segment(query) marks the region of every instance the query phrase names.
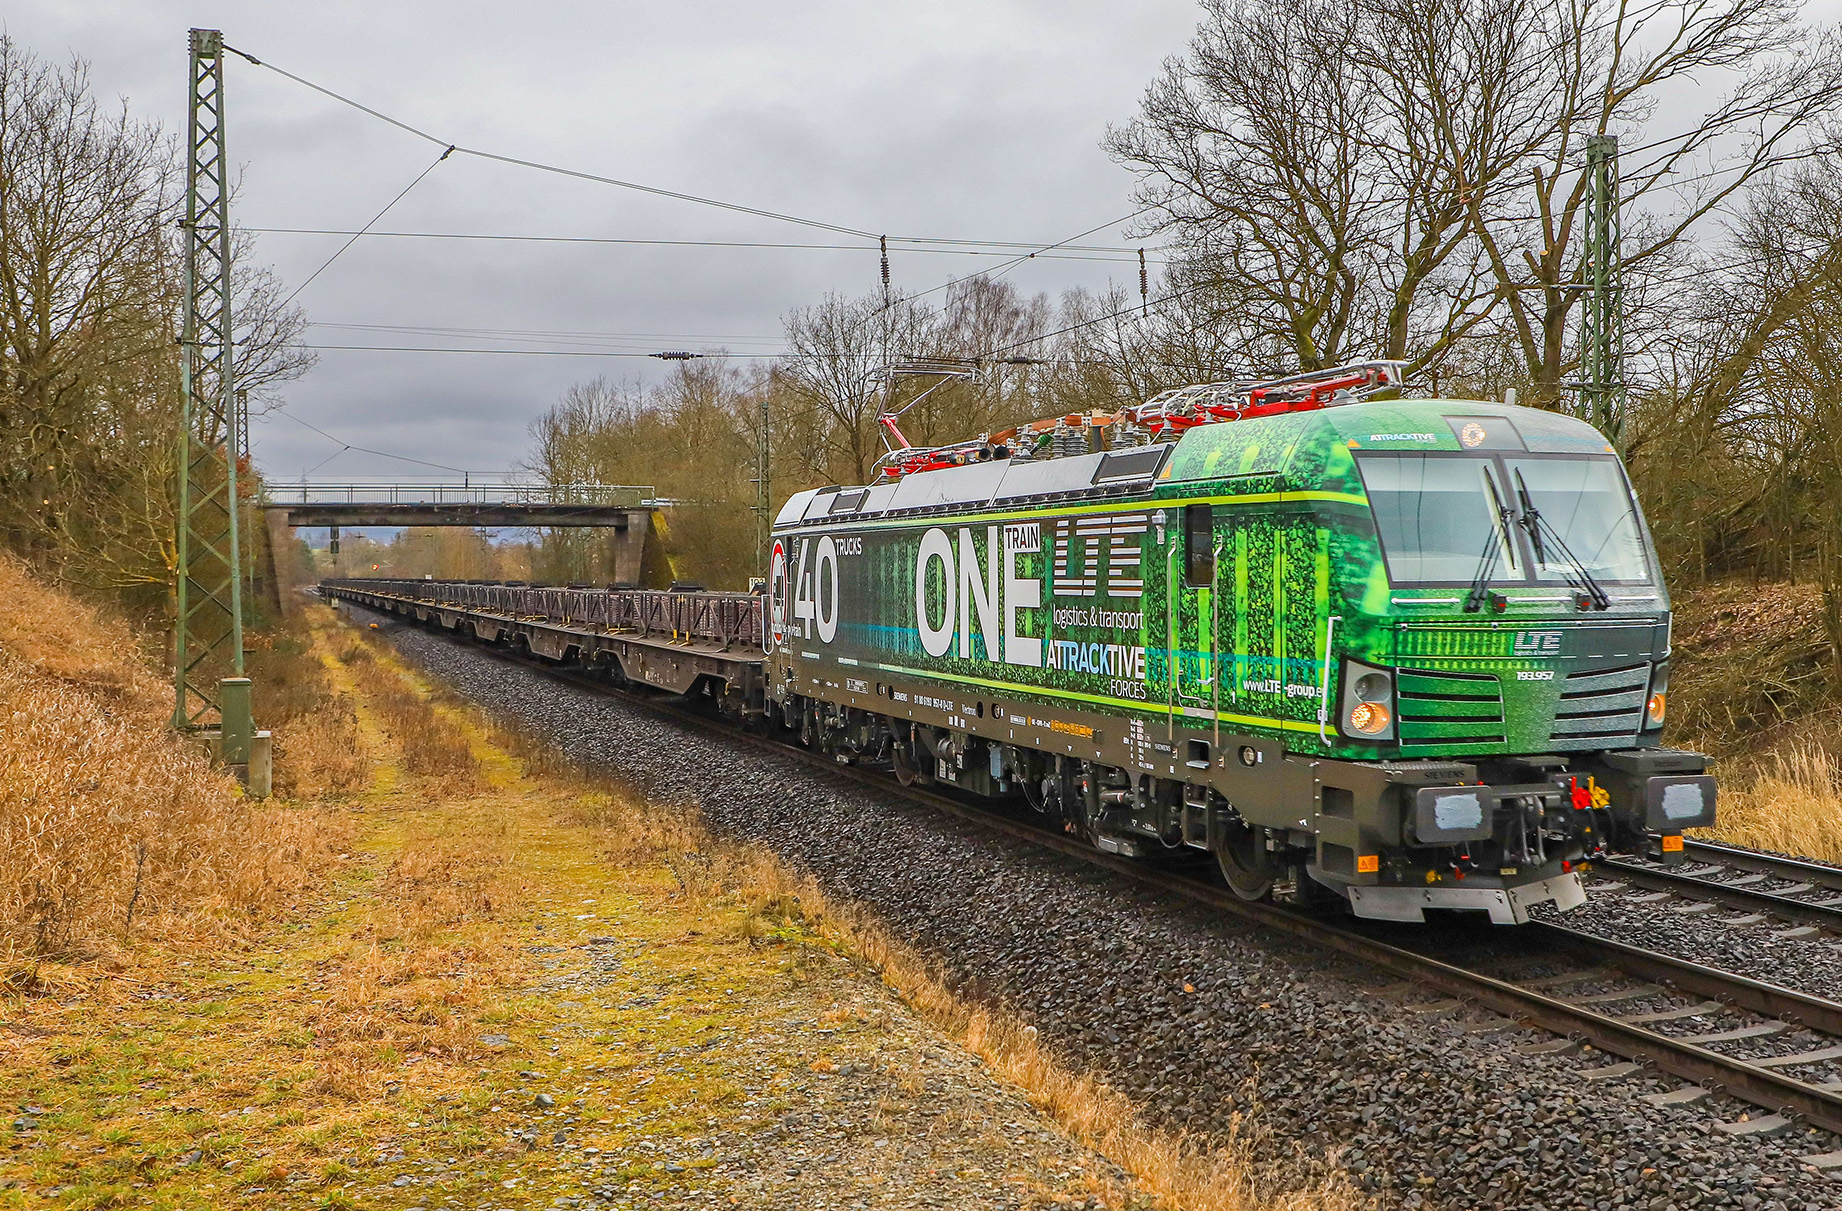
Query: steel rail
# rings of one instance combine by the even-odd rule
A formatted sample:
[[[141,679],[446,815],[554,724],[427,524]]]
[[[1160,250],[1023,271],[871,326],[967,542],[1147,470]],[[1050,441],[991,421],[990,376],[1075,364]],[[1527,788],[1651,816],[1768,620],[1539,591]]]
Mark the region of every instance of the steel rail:
[[[1705,862],[1783,878],[1804,881],[1842,893],[1842,868],[1808,860],[1783,856],[1721,843],[1685,838],[1685,856]]]
[[[887,777],[740,728],[728,727],[724,733],[884,794],[892,793],[999,833],[1100,867],[1147,887],[1185,899],[1483,1007],[1506,1018],[1572,1039],[1779,1113],[1798,1116],[1811,1125],[1842,1134],[1842,1091],[1804,1082],[1778,1072],[1441,959],[1369,937],[1356,930],[1278,906],[1243,901],[1226,890],[1098,851],[1083,841],[1004,817],[934,792],[900,785]],[[1842,1004],[1551,924],[1532,922],[1527,926],[1564,949],[1648,980],[1827,1033],[1842,1034]],[[702,730],[711,728],[711,716],[670,705],[552,665],[481,647],[487,655]]]
[[[1842,933],[1842,904],[1803,901],[1784,894],[1721,883],[1708,876],[1645,867],[1614,859],[1597,859],[1594,865],[1603,872],[1615,873],[1618,879],[1640,888],[1677,894],[1689,899],[1723,904],[1730,907],[1769,915]]]

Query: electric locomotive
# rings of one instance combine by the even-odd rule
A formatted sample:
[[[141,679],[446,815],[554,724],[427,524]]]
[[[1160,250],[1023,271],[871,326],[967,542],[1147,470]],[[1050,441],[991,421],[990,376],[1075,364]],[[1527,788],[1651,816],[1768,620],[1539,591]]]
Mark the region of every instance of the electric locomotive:
[[[1496,923],[1524,922],[1532,905],[1583,903],[1582,869],[1608,851],[1681,861],[1683,830],[1713,823],[1716,793],[1703,755],[1661,747],[1671,638],[1668,598],[1639,506],[1614,447],[1592,427],[1565,414],[1485,401],[1399,398],[1402,366],[1385,361],[1264,383],[1190,387],[1116,414],[1062,417],[944,449],[896,449],[874,484],[820,488],[791,497],[774,522],[766,653],[768,705],[809,744],[849,761],[888,761],[900,777],[1023,802],[1115,854],[1207,850],[1243,899],[1342,897],[1358,917],[1421,921],[1427,909],[1486,911]]]

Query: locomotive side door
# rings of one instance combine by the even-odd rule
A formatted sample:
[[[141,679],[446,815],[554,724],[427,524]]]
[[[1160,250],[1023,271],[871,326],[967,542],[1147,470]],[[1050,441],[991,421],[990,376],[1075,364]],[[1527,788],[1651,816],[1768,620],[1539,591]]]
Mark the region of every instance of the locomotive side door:
[[[1210,609],[1217,679],[1208,687],[1212,709],[1233,715],[1274,718],[1282,712],[1284,700],[1283,594],[1280,590],[1281,539],[1270,515],[1241,508],[1221,508],[1212,526],[1216,537],[1214,566],[1210,580]]]
[[[1217,631],[1221,606],[1217,582],[1222,547],[1211,504],[1190,504],[1181,507],[1168,561],[1170,605],[1167,637],[1176,679],[1176,706],[1214,709],[1219,676]]]

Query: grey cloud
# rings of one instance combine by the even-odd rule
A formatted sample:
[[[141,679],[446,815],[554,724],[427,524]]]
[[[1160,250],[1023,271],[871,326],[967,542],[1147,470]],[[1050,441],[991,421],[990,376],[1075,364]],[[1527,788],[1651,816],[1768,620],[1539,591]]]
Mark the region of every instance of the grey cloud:
[[[1196,20],[1193,4],[951,0],[928,4],[655,4],[321,3],[302,5],[154,0],[40,1],[5,17],[7,32],[43,55],[88,57],[101,96],[126,95],[136,113],[183,130],[185,29],[218,25],[234,45],[435,132],[480,147],[878,231],[1000,239],[1057,239],[1130,210],[1130,179],[1098,147],[1106,123],[1128,120],[1161,58],[1182,49]],[[654,347],[699,347],[693,333],[774,338],[787,308],[875,285],[876,258],[865,253],[508,244],[379,239],[361,241],[300,297],[316,322],[660,334]],[[289,411],[347,441],[461,467],[503,470],[524,454],[528,425],[574,380],[658,374],[648,360],[326,352],[311,376],[286,388]],[[235,59],[228,66],[232,158],[244,167],[236,217],[244,226],[356,228],[440,150]],[[831,243],[821,232],[458,158],[441,166],[380,225],[388,229]],[[256,425],[257,461],[285,483],[338,448],[299,425],[274,416]],[[1135,276],[1135,269],[1089,262],[1042,260],[1010,274],[1023,288],[1049,290]],[[338,245],[328,237],[261,236],[257,253],[298,284]],[[896,251],[897,280],[918,290],[972,270],[974,259]],[[316,344],[439,345],[427,337],[314,328]],[[317,476],[389,475],[418,468],[347,453]],[[505,344],[487,336],[453,343]]]

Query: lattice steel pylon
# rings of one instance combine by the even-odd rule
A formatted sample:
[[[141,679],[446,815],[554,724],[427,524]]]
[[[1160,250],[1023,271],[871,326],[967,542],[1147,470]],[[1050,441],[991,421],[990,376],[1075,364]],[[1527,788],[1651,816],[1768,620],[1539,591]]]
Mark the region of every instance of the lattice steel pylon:
[[[1585,212],[1587,247],[1584,280],[1590,285],[1582,316],[1581,368],[1580,383],[1582,417],[1617,443],[1625,414],[1626,392],[1623,357],[1621,240],[1617,136],[1599,135],[1587,139],[1587,172],[1589,176]]]
[[[246,763],[249,726],[248,684],[244,680],[238,474],[246,430],[234,377],[228,172],[224,132],[223,44],[220,30],[190,30],[190,104],[186,190],[183,329],[181,336],[181,387],[184,411],[179,438],[176,604],[174,650],[175,726],[190,731],[221,727],[225,761]]]

